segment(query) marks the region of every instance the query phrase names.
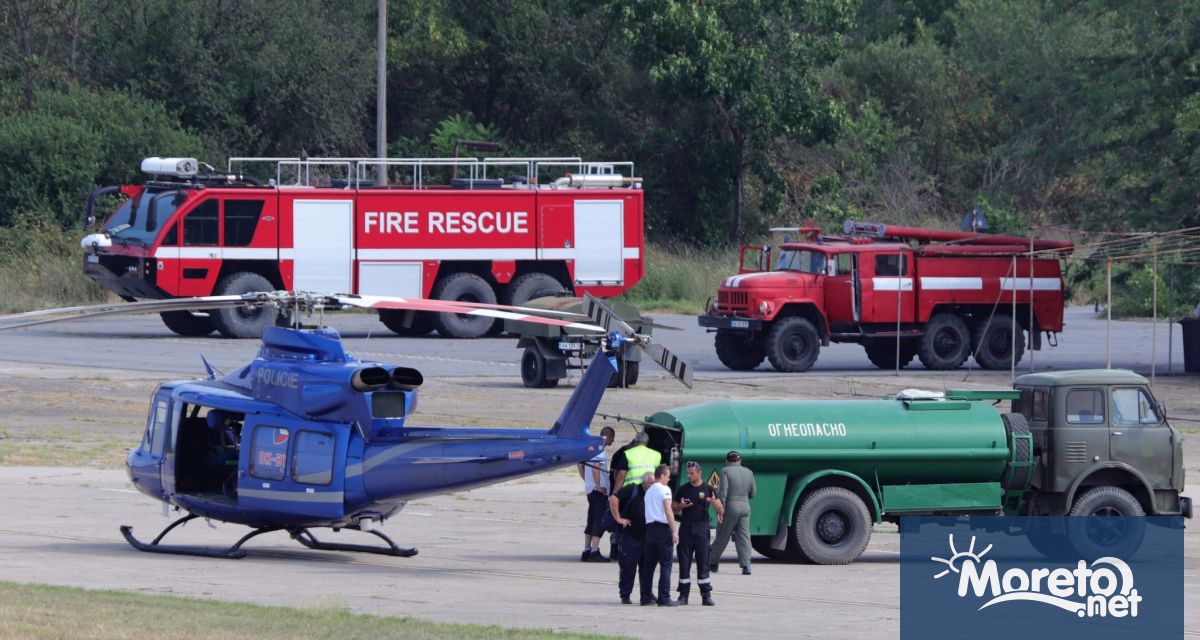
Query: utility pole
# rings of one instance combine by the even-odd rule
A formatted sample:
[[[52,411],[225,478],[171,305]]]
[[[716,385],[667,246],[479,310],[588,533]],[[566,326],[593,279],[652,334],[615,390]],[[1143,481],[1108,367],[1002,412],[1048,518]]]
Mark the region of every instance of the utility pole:
[[[377,35],[377,104],[376,133],[377,159],[382,160],[387,159],[386,105],[387,103],[386,92],[387,75],[386,71],[387,51],[387,0],[378,0]],[[381,163],[377,166],[376,183],[382,185],[387,184],[388,178],[385,164]]]

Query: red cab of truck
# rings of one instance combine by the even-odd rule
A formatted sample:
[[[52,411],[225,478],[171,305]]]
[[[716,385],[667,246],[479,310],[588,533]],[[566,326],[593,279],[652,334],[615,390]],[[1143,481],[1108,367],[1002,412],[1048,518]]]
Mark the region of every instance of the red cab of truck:
[[[822,235],[816,227],[801,227],[802,242],[784,242],[774,257],[770,247],[743,247],[739,274],[723,280],[715,300],[698,323],[715,332],[716,354],[732,370],[753,370],[766,358],[778,371],[797,372],[812,368],[821,347],[837,341],[862,344],[870,361],[884,370],[904,366],[917,356],[927,369],[958,369],[970,356],[985,369],[1007,369],[1022,358],[1028,333],[1031,349],[1041,348],[1043,332],[1052,339],[1062,330],[1064,305],[1061,258],[1072,249],[1071,243],[965,232],[943,231],[846,221],[843,236]]]
[[[644,277],[643,190],[631,162],[586,162],[579,158],[399,159],[231,158],[224,173],[189,158],[147,158],[141,168],[152,177],[145,184],[103,187],[89,195],[87,210],[90,224],[98,197],[108,195],[126,197],[100,230],[82,239],[85,274],[126,300],[238,294],[256,291],[284,290],[432,298],[518,305],[536,297],[566,292],[611,296],[625,291]],[[163,313],[165,325],[180,335],[205,335],[215,329],[227,337],[257,337],[268,324],[281,321],[274,309]],[[494,318],[415,312],[382,311],[383,324],[401,335],[419,335],[435,330],[447,337],[475,338],[493,330]],[[259,176],[235,171],[235,167],[258,171]]]

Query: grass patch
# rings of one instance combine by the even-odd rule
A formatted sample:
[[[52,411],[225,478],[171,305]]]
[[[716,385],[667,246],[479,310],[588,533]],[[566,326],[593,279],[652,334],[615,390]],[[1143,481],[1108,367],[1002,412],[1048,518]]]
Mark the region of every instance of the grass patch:
[[[491,626],[430,623],[409,618],[394,618],[350,613],[339,603],[318,603],[312,610],[199,600],[170,596],[152,596],[110,591],[92,591],[75,588],[28,585],[0,581],[0,638],[97,640],[135,637],[185,640],[282,638],[324,640],[335,637],[340,640],[398,638],[419,640],[471,638],[537,638],[578,639],[615,637]]]
[[[82,252],[78,242],[87,233],[81,229],[61,229],[55,225],[28,222],[14,226],[0,228],[0,314],[63,306],[102,303],[111,299],[111,295],[84,275],[82,269]]]
[[[715,296],[722,280],[737,274],[738,258],[737,249],[698,249],[689,247],[648,244],[646,248],[646,271],[643,279],[619,298],[645,311],[664,311],[692,315],[704,312],[706,300]]]

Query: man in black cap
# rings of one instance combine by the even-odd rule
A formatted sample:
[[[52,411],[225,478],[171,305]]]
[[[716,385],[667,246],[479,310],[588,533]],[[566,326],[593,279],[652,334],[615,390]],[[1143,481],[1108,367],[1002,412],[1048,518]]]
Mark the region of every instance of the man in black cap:
[[[726,456],[727,464],[720,472],[718,494],[725,508],[724,515],[718,515],[719,526],[710,553],[710,569],[714,572],[718,570],[719,561],[732,535],[734,541],[739,563],[744,575],[750,575],[751,549],[749,532],[750,502],[756,495],[756,488],[753,472],[743,466],[740,454],[736,451],[730,451]]]
[[[672,503],[676,511],[681,511],[679,534],[679,543],[677,547],[679,566],[678,601],[680,605],[687,605],[691,586],[690,565],[695,558],[698,585],[704,606],[714,606],[709,572],[710,534],[708,505],[712,504],[719,518],[724,516],[724,507],[711,486],[703,482],[701,465],[696,462],[687,462],[687,482],[679,487],[675,493],[678,500]]]

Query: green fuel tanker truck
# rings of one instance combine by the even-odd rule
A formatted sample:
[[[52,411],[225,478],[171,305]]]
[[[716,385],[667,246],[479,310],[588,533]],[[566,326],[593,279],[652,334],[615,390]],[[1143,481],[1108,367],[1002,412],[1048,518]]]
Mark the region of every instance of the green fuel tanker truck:
[[[644,424],[654,447],[679,454],[675,460],[699,461],[707,469],[719,469],[729,451],[737,450],[756,477],[757,497],[752,501],[751,532],[755,550],[771,559],[843,565],[859,558],[869,542],[873,522],[896,522],[901,515],[1005,514],[1012,515],[1191,515],[1191,499],[1180,496],[1184,483],[1180,433],[1166,421],[1162,405],[1155,400],[1144,377],[1124,370],[1086,370],[1024,375],[1008,391],[952,390],[942,393],[906,391],[888,400],[715,401],[653,414]]]

